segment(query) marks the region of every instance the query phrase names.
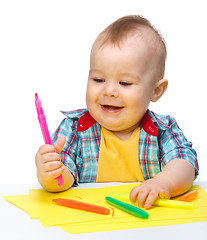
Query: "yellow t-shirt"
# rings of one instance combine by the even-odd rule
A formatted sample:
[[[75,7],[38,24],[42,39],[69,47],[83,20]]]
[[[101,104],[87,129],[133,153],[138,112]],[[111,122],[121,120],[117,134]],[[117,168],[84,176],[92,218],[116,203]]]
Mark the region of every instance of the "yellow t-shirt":
[[[144,181],[142,173],[140,168],[138,156],[138,152],[140,128],[135,129],[131,136],[126,140],[124,141],[110,131],[102,127],[101,128],[101,140],[99,154],[98,169],[97,173],[96,182],[137,182]]]

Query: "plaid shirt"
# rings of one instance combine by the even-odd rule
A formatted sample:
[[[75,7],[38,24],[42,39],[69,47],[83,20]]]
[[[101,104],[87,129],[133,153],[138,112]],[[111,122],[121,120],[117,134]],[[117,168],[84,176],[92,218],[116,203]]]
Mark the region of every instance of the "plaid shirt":
[[[138,157],[142,173],[145,180],[152,178],[161,171],[162,168],[169,162],[175,159],[184,159],[191,163],[194,167],[196,176],[198,175],[198,169],[197,155],[194,149],[192,149],[192,143],[187,141],[182,131],[178,126],[174,118],[170,116],[158,115],[148,110],[141,123],[141,128],[139,140],[139,155]],[[99,151],[101,138],[100,133],[100,125],[94,120],[86,109],[82,109],[69,112],[61,112],[68,117],[64,119],[52,137],[53,144],[60,136],[66,136],[66,143],[61,153],[61,159],[64,164],[71,172],[75,178],[75,183],[82,182],[95,182],[98,168]]]

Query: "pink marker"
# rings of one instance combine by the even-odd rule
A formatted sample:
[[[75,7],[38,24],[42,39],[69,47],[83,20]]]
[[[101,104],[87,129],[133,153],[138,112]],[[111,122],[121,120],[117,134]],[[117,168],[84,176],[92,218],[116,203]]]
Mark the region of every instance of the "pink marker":
[[[43,110],[41,102],[38,97],[37,93],[35,93],[35,103],[37,111],[38,117],[39,122],[43,136],[45,143],[46,144],[51,144],[52,146],[52,143],[48,128],[45,116]],[[59,187],[63,187],[64,185],[63,179],[61,174],[60,176],[57,177],[56,180],[59,186]]]

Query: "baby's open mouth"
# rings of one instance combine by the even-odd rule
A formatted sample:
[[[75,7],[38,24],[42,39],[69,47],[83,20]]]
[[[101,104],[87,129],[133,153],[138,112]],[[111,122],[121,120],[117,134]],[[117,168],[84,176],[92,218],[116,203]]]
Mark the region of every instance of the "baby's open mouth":
[[[121,110],[123,107],[108,105],[101,105],[102,108],[107,111],[111,111],[112,112]]]

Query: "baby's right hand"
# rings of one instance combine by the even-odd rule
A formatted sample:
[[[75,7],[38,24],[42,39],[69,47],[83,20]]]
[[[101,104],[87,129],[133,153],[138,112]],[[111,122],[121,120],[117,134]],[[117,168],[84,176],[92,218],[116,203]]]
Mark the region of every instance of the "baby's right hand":
[[[35,162],[37,167],[37,174],[43,181],[47,181],[48,182],[52,181],[64,172],[65,167],[61,161],[60,153],[62,150],[66,141],[65,137],[60,137],[56,142],[54,145],[50,145],[46,144],[40,147],[37,153],[35,158]]]

